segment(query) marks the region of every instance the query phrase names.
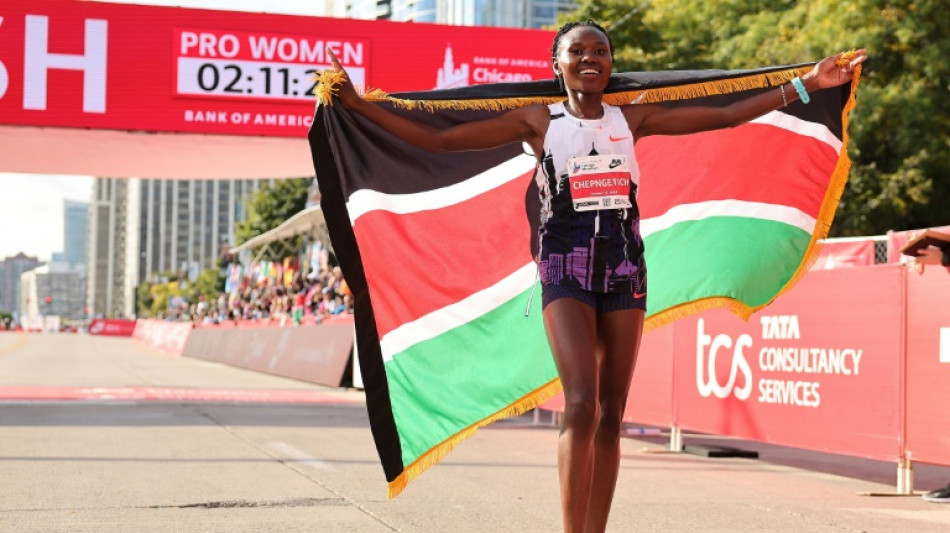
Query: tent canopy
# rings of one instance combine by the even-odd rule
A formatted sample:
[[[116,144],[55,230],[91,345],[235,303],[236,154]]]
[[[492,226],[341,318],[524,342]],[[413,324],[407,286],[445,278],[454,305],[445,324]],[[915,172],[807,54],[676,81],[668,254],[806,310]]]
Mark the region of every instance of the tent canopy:
[[[313,241],[329,243],[329,238],[325,218],[320,206],[316,205],[305,209],[294,215],[274,229],[253,238],[236,247],[230,249],[230,254],[237,254],[244,251],[257,249],[263,247],[262,252],[274,251],[273,246],[276,245],[286,249],[288,241],[297,236],[304,236]]]

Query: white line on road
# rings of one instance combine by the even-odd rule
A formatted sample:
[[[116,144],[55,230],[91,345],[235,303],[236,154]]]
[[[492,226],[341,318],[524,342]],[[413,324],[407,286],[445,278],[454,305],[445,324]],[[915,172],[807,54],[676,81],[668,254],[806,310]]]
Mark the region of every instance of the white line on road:
[[[289,444],[278,441],[267,442],[267,447],[279,454],[306,465],[320,470],[334,472],[339,470],[328,463],[311,456]]]

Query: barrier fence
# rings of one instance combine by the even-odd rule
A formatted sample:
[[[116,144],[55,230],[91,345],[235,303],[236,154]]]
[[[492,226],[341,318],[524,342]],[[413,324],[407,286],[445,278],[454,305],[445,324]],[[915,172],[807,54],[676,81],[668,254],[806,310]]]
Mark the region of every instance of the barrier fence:
[[[796,287],[745,322],[722,310],[710,310],[679,321],[644,335],[624,421],[671,428],[671,449],[681,450],[683,430],[722,435],[799,448],[898,463],[898,493],[912,493],[912,461],[950,465],[950,417],[946,417],[944,395],[950,379],[950,316],[944,303],[950,294],[950,269],[929,267],[921,274],[899,263],[810,272]],[[175,353],[338,387],[353,347],[352,321],[297,327],[254,327],[254,323],[192,328],[190,324],[139,320],[134,337]],[[541,408],[563,413],[563,398],[559,395]]]
[[[342,384],[354,343],[353,320],[351,315],[340,315],[323,320],[321,324],[292,327],[277,320],[252,320],[230,321],[214,325],[194,325],[189,322],[177,322],[147,319],[137,320],[132,337],[174,355],[203,359],[275,375],[336,387]]]
[[[353,325],[349,324],[334,324],[326,323],[314,326],[249,328],[195,328],[190,332],[182,354],[186,356],[225,363],[234,366],[314,383],[336,387],[341,384],[354,342]]]
[[[165,351],[173,355],[181,356],[192,328],[192,323],[173,322],[149,319],[136,320],[133,337],[147,344]]]
[[[734,437],[825,452],[898,463],[898,493],[912,493],[912,460],[950,466],[950,420],[945,411],[945,391],[950,379],[950,316],[944,303],[950,295],[950,271],[931,267],[919,274],[902,265],[892,264],[811,272],[795,288],[746,322],[722,310],[709,310],[644,335],[624,421],[671,428],[671,448],[679,449],[682,430]],[[557,398],[541,407],[562,411],[563,400]]]

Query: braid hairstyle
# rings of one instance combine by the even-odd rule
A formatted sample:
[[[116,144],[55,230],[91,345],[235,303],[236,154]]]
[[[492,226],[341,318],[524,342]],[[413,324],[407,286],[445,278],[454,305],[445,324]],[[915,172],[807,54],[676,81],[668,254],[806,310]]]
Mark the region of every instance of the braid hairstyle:
[[[553,41],[551,51],[551,61],[556,63],[561,37],[576,27],[591,27],[600,31],[607,39],[611,56],[613,56],[614,52],[613,44],[607,31],[597,23],[592,20],[576,21],[566,23],[560,27]],[[557,82],[562,93],[566,94],[566,87],[562,76],[556,75]]]

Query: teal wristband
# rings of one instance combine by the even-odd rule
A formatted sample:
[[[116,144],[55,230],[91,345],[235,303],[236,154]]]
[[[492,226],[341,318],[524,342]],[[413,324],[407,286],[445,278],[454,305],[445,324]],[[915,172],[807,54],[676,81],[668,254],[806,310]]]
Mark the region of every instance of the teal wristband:
[[[796,77],[791,80],[791,82],[797,93],[800,99],[803,104],[808,104],[810,101],[810,97],[800,77]]]

